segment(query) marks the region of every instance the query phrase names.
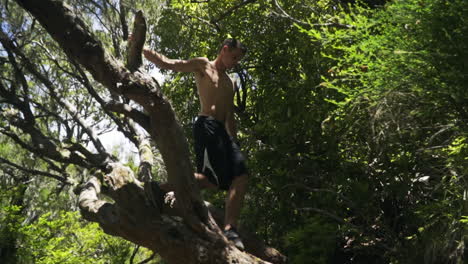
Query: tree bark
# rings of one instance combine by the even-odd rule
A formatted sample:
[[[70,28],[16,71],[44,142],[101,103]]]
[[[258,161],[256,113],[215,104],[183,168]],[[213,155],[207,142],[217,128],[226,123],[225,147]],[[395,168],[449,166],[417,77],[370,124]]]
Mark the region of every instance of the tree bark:
[[[156,81],[150,76],[135,69],[129,70],[120,62],[110,56],[74,11],[62,1],[50,0],[15,0],[18,4],[31,13],[57,42],[68,56],[83,66],[94,78],[113,93],[120,94],[140,104],[149,116],[149,123],[147,130],[160,152],[167,169],[169,185],[175,186],[175,203],[167,204],[163,202],[163,193],[157,188],[152,187],[154,196],[159,200],[159,206],[155,207],[145,194],[144,184],[137,180],[130,169],[116,163],[110,163],[100,179],[94,177],[87,182],[81,191],[79,201],[83,216],[88,220],[98,222],[106,233],[120,237],[151,249],[159,254],[170,263],[268,263],[246,252],[241,252],[226,240],[202,199],[193,177],[193,171],[189,158],[188,143],[171,105],[162,94]],[[276,263],[284,263],[284,258],[279,252],[263,248],[271,254],[256,254]],[[110,196],[116,202],[112,203],[99,199],[101,189],[103,194]]]
[[[100,200],[101,186],[100,180],[94,177],[84,185],[80,193],[79,204],[85,219],[99,223],[105,232],[111,235],[123,237],[125,239],[158,252],[164,259],[170,263],[271,263],[259,259],[247,253],[240,251],[226,241],[222,235],[218,233],[216,237],[206,236],[186,225],[181,217],[174,215],[175,210],[170,205],[160,201],[160,210],[155,210],[147,199],[142,183],[136,179],[131,170],[119,164],[113,163],[111,173],[103,176],[106,192],[115,202],[114,204]],[[277,263],[284,263],[284,257],[270,248],[263,248],[263,257],[269,257]],[[259,246],[249,242],[253,239],[248,236],[245,240],[247,246],[258,250]],[[158,198],[162,200],[163,196]]]

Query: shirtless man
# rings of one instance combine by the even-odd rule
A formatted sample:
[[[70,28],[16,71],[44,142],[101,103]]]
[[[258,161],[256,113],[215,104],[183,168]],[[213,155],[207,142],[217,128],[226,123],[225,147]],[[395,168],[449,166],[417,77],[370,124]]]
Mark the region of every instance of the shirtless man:
[[[197,170],[195,177],[201,188],[216,188],[227,191],[224,234],[230,240],[240,249],[245,249],[237,233],[236,227],[247,186],[247,169],[245,163],[245,159],[240,151],[236,138],[236,126],[234,116],[234,86],[232,81],[225,71],[232,68],[242,59],[246,52],[246,48],[238,41],[234,39],[226,39],[223,43],[215,60],[210,62],[207,58],[195,58],[188,60],[180,60],[170,59],[158,53],[147,48],[143,48],[143,53],[146,58],[160,68],[181,72],[194,72],[201,106],[201,110],[193,128],[195,143]]]

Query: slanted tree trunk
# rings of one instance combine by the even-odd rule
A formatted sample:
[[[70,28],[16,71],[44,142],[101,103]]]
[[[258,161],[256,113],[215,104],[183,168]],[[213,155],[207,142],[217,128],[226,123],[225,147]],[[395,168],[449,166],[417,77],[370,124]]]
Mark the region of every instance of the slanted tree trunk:
[[[122,107],[117,104],[110,105],[108,109],[121,109],[121,113],[132,119],[146,129],[159,150],[166,166],[169,184],[175,187],[174,197],[164,200],[164,196],[155,183],[148,181],[148,176],[143,177],[145,182],[141,182],[135,177],[130,169],[107,159],[107,169],[92,178],[79,190],[80,196],[79,203],[84,217],[88,220],[98,222],[106,233],[120,237],[146,247],[156,252],[169,263],[285,263],[285,258],[279,252],[262,244],[248,236],[244,238],[246,242],[246,252],[241,252],[226,240],[205,203],[201,198],[200,193],[194,182],[193,171],[189,158],[188,144],[170,103],[164,98],[158,85],[151,76],[138,70],[141,59],[128,60],[128,68],[110,56],[72,9],[61,1],[51,0],[15,0],[18,4],[31,13],[57,42],[68,56],[89,71],[95,80],[104,85],[111,93],[122,95],[140,104],[148,115]],[[131,46],[131,53],[140,56],[144,34],[137,34],[138,42]],[[99,198],[100,193],[113,198],[114,203],[104,201]],[[142,173],[148,173],[148,162]],[[249,252],[264,259],[264,261],[248,253]]]

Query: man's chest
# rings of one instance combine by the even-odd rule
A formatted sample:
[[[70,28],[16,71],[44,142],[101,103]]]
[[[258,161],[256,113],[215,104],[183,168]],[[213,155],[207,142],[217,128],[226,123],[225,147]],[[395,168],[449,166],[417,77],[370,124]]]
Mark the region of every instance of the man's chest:
[[[225,72],[211,71],[204,75],[204,84],[209,87],[205,87],[210,90],[214,93],[219,93],[217,94],[228,96],[232,94],[234,90],[233,83],[231,79]]]

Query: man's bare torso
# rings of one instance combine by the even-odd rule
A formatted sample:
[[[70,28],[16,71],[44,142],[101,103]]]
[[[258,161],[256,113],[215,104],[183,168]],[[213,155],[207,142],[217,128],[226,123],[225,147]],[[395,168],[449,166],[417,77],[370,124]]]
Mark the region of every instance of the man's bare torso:
[[[211,116],[224,123],[233,106],[234,89],[233,84],[229,76],[223,71],[217,70],[213,62],[208,62],[203,72],[196,72],[195,75],[196,83],[199,95],[201,107],[200,115]]]

